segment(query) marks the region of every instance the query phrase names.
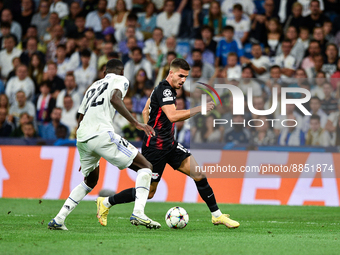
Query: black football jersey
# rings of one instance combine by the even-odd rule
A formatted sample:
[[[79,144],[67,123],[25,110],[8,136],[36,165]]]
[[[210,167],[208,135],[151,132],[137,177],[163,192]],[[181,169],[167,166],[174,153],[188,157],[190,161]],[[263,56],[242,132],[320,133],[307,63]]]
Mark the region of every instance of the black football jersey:
[[[155,132],[155,137],[150,137],[144,136],[143,145],[144,146],[157,149],[158,150],[169,150],[174,144],[174,129],[175,123],[171,123],[171,122],[161,108],[164,105],[168,105],[175,104],[176,100],[176,91],[170,85],[166,80],[162,80],[155,88],[150,96],[149,117],[148,125],[154,128]]]

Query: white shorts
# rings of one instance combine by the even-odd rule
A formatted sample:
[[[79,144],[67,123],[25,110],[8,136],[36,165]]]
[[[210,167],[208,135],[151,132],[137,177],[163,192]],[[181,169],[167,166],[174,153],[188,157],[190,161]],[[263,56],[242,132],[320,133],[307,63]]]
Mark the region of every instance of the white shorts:
[[[130,166],[137,155],[138,150],[126,140],[119,135],[111,131],[107,131],[87,141],[83,142],[77,142],[78,151],[79,151],[82,174],[86,177],[97,167],[99,166],[99,161],[101,157],[102,157],[110,163],[120,169],[124,169]]]

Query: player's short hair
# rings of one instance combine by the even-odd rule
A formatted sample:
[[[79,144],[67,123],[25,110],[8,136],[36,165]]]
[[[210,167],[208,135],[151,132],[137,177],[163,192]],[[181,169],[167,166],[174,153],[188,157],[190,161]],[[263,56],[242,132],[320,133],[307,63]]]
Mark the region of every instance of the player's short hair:
[[[320,116],[316,114],[314,114],[310,117],[310,121],[313,120],[318,120],[320,123]]]
[[[118,59],[112,59],[107,62],[106,67],[105,74],[110,73],[120,74],[123,69],[124,69],[124,66],[123,62]]]
[[[186,60],[185,60],[181,58],[176,58],[171,62],[170,67],[171,71],[173,69],[182,69],[188,71],[190,70],[190,67]]]
[[[233,10],[236,10],[243,11],[243,8],[241,4],[236,4],[233,6]]]

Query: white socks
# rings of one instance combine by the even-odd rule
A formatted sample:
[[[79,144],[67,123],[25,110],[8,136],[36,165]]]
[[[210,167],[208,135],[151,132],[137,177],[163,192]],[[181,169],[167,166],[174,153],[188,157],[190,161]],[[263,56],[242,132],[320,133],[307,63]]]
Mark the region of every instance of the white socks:
[[[147,168],[143,168],[136,172],[138,173],[135,184],[136,193],[135,204],[134,208],[133,213],[134,214],[138,216],[144,216],[144,210],[146,202],[148,198],[152,171]]]
[[[73,189],[60,211],[55,218],[56,222],[60,224],[64,223],[65,219],[73,210],[78,204],[88,193],[92,191],[92,188],[89,187],[83,182]]]
[[[212,216],[216,217],[217,218],[221,216],[222,214],[220,210],[216,210],[218,211],[211,212]]]
[[[103,201],[104,206],[108,208],[110,208],[112,206],[109,202],[109,197],[105,197]]]

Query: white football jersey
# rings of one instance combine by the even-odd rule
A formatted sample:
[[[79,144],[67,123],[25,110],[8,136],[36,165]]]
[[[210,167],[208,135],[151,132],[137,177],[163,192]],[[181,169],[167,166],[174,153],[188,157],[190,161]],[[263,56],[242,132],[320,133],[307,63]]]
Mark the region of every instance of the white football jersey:
[[[113,120],[116,110],[113,106],[110,101],[112,97],[114,90],[117,89],[121,91],[123,100],[127,92],[129,85],[129,81],[124,76],[116,75],[112,73],[109,73],[102,79],[93,83],[86,92],[79,109],[78,112],[85,115],[84,116],[77,131],[77,141],[82,142],[86,141],[106,131],[113,131]]]

